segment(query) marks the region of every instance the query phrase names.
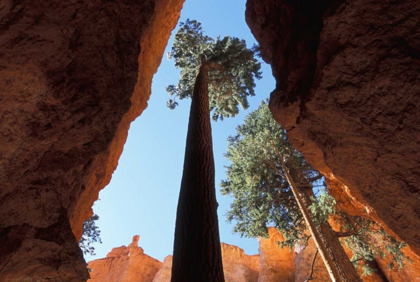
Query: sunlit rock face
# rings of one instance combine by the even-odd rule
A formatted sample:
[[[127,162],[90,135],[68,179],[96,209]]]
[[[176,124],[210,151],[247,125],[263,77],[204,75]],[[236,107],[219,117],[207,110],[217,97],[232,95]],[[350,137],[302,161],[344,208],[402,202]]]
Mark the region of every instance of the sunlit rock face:
[[[82,222],[90,216],[92,203],[97,199],[99,191],[109,182],[123,148],[130,123],[145,109],[150,94],[152,77],[159,65],[171,31],[175,27],[182,5],[182,0],[111,1],[5,0],[0,2],[0,101],[0,202],[0,281],[24,281],[29,277],[35,281],[85,281],[88,277],[82,253],[78,249],[77,240],[81,235]]]
[[[171,278],[172,259],[172,255],[168,255],[168,256],[164,258],[163,265],[156,275],[153,280],[153,282],[170,282]]]
[[[420,2],[415,0],[393,1],[359,0],[352,1],[328,0],[314,2],[275,0],[247,0],[246,20],[261,48],[263,59],[271,65],[277,84],[271,95],[270,108],[274,116],[287,130],[290,142],[304,154],[306,159],[329,179],[345,190],[341,195],[348,197],[362,208],[363,213],[394,232],[411,246],[413,251],[420,255],[420,185],[420,151],[418,129],[420,98],[420,84],[419,35]]]
[[[225,281],[228,282],[256,282],[258,281],[260,266],[260,259],[259,255],[249,255],[245,254],[244,250],[236,246],[231,245],[223,243],[221,243],[223,266]],[[164,260],[162,269],[157,273],[153,281],[154,282],[170,282],[171,276],[172,256],[167,256]]]
[[[88,267],[91,271],[90,274],[91,278],[87,281],[92,282],[152,282],[157,273],[162,267],[162,263],[159,261],[145,254],[142,248],[138,247],[139,236],[134,236],[133,241],[128,247],[124,246],[112,249],[110,253],[107,254],[106,258],[96,260],[89,262]]]
[[[287,247],[280,249],[277,244],[285,239],[275,228],[269,227],[269,238],[259,238],[259,255],[248,255],[239,247],[223,243],[221,245],[225,282],[263,282],[282,281],[300,282],[305,281],[311,276],[313,281],[331,281],[322,259],[319,253],[314,263],[316,247],[312,239],[309,240],[307,245],[297,245],[291,250]],[[105,258],[92,261],[87,264],[91,270],[89,282],[129,282],[133,281],[152,282],[171,282],[172,255],[167,256],[162,263],[144,253],[142,248],[138,247],[139,236],[133,236],[133,242],[127,247],[123,246],[112,250]],[[386,282],[420,281],[419,266],[415,261],[413,265],[408,266],[399,272],[394,269],[389,271],[387,268],[389,261],[385,260],[378,260],[378,265],[375,261],[370,267],[378,269],[373,275],[361,277],[364,282]],[[351,258],[352,252],[344,246],[346,252]],[[361,269],[358,274],[361,275]]]
[[[406,261],[404,266],[399,272],[396,264],[393,268],[389,268],[391,261],[391,255],[386,249],[382,249],[385,255],[385,259],[378,255],[374,259],[374,261],[370,262],[366,262],[362,261],[358,263],[360,267],[358,269],[358,273],[362,278],[364,282],[371,282],[392,281],[396,282],[411,281],[420,281],[420,259],[408,246],[402,249],[403,254],[411,259],[412,263]],[[362,267],[364,263],[368,263],[371,268],[376,270],[373,274],[368,276],[363,276],[363,271]],[[329,223],[335,231],[340,231],[340,226],[339,222],[334,220],[334,216],[329,219]],[[342,238],[342,245],[349,259],[352,259],[353,253],[347,246],[344,241],[344,238]],[[376,242],[371,242],[376,244],[381,245],[381,239],[377,237]]]
[[[260,266],[260,255],[249,255],[245,254],[244,250],[236,246],[231,245],[223,243],[221,245],[222,252],[223,266],[224,274],[226,282],[257,282],[259,278]]]
[[[313,239],[309,239],[307,246],[296,246],[294,250],[296,252],[295,263],[295,281],[306,281],[311,275],[314,281],[330,281],[330,277],[327,271],[319,252],[315,258],[316,251],[317,249]]]
[[[259,277],[258,282],[282,281],[287,282],[291,282],[295,281],[295,262],[294,264],[295,257],[295,253],[287,247],[283,248],[279,248],[277,242],[280,242],[284,240],[283,235],[279,233],[277,229],[273,228],[269,228],[269,238],[259,238],[259,252],[261,264],[261,268]]]

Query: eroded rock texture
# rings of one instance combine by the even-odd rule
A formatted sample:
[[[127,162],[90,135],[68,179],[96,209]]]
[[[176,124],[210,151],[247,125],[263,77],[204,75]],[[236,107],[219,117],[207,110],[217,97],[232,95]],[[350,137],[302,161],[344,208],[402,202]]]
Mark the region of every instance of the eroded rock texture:
[[[88,263],[88,268],[91,269],[89,282],[152,282],[156,274],[162,267],[162,263],[159,261],[145,254],[143,249],[138,246],[139,236],[137,235],[133,237],[133,242],[128,247],[124,246],[112,249],[110,253],[107,254],[106,258],[95,260]]]
[[[283,235],[279,233],[277,229],[273,228],[268,229],[269,234],[269,238],[259,238],[259,252],[261,263],[261,268],[259,277],[258,282],[263,282],[278,281],[291,282],[295,281],[295,252],[291,251],[288,247],[283,248],[279,248],[277,242],[285,241]]]
[[[323,261],[319,253],[317,255],[316,252],[317,248],[312,238],[310,238],[306,246],[302,245],[296,246],[294,250],[296,252],[295,263],[295,281],[305,281],[311,276],[314,281],[329,281],[331,280]],[[314,266],[312,271],[312,265]]]
[[[387,226],[410,245],[416,253],[420,255],[420,154],[418,121],[420,64],[420,36],[419,32],[420,2],[414,0],[392,1],[359,0],[351,1],[320,1],[248,0],[246,15],[247,22],[260,45],[264,60],[271,64],[277,83],[276,88],[271,95],[270,107],[274,116],[287,130],[290,142],[304,154],[307,160],[340,188],[339,194],[353,202],[353,213],[372,217],[390,231]]]
[[[171,278],[172,262],[172,255],[169,255],[164,258],[164,259],[162,268],[159,270],[153,280],[153,282],[170,282]]]
[[[277,244],[285,239],[275,228],[269,227],[269,238],[259,238],[259,255],[248,255],[239,247],[223,243],[221,245],[225,282],[264,282],[281,281],[300,282],[305,281],[311,276],[313,281],[331,281],[319,253],[313,265],[316,246],[311,238],[306,245],[299,245],[291,250],[287,247],[280,249]],[[130,245],[112,249],[106,258],[96,260],[89,262],[88,267],[92,270],[90,282],[112,282],[116,281],[125,282],[135,281],[152,282],[171,282],[172,255],[167,256],[162,263],[144,253],[142,248],[138,247],[139,236],[135,235]],[[396,268],[388,270],[389,256],[384,259],[378,258],[370,266],[378,270],[371,275],[362,277],[363,282],[381,282],[388,281],[393,282],[414,281],[420,281],[419,275],[420,271],[418,262],[407,266],[398,272]],[[350,258],[352,254],[349,249],[345,248],[347,254]],[[361,267],[358,275],[362,274]]]
[[[260,267],[260,255],[249,255],[245,254],[244,250],[236,246],[231,245],[223,243],[221,243],[223,265],[225,281],[228,282],[255,282],[259,281],[258,279]],[[167,256],[164,260],[162,269],[157,273],[153,281],[154,282],[170,282],[171,278],[172,256]]]
[[[249,255],[245,254],[244,250],[236,246],[231,245],[223,243],[221,243],[224,276],[226,282],[255,282],[259,281],[260,263],[260,255]]]
[[[171,31],[176,26],[183,0],[110,1],[6,0],[0,3],[0,122],[0,272],[0,281],[24,281],[29,277],[35,281],[83,281],[88,278],[83,257],[77,246],[77,240],[81,235],[82,222],[90,216],[92,203],[96,200],[99,192],[109,181],[122,151],[130,124],[146,107],[150,91],[151,80],[160,62]]]

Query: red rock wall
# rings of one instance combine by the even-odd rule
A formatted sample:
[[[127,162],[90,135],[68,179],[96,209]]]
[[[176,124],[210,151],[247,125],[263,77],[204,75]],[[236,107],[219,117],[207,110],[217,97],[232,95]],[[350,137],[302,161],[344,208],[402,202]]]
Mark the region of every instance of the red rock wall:
[[[245,254],[244,250],[236,246],[231,245],[223,243],[221,243],[223,266],[224,276],[226,282],[257,282],[259,278],[260,266],[260,255],[249,255]]]
[[[269,238],[259,238],[259,252],[261,263],[261,268],[259,277],[258,282],[265,282],[278,281],[291,282],[295,281],[295,252],[291,251],[290,248],[286,247],[282,249],[278,247],[277,242],[280,242],[284,240],[283,235],[279,233],[277,229],[273,228],[269,228]]]
[[[162,263],[159,261],[145,254],[142,248],[138,247],[139,235],[133,237],[133,242],[127,247],[124,246],[112,249],[110,253],[108,253],[106,258],[96,260],[89,262],[88,267],[91,271],[90,274],[91,278],[88,282],[152,282],[156,274],[162,267]]]
[[[6,0],[0,2],[0,87],[1,91],[0,125],[0,281],[22,281],[29,277],[37,281],[84,281],[88,278],[83,257],[76,240],[80,237],[82,222],[91,215],[91,207],[101,189],[109,182],[123,148],[130,122],[140,115],[147,105],[152,77],[160,63],[171,30],[176,26],[183,0],[110,1]]]
[[[409,244],[416,253],[420,255],[420,188],[420,154],[418,122],[419,116],[417,109],[420,105],[419,85],[420,73],[420,38],[419,34],[420,2],[414,0],[392,1],[358,0],[352,1],[325,1],[247,0],[246,21],[260,44],[264,60],[271,64],[277,83],[276,88],[271,95],[270,107],[274,116],[287,130],[290,142],[304,154],[307,160],[328,178],[346,189],[345,194],[360,206],[367,216],[371,216],[386,228],[388,227]]]
[[[306,281],[309,277],[311,275],[312,267],[317,248],[312,238],[308,240],[307,246],[301,245],[295,247],[296,256],[294,261],[295,263],[295,281]],[[312,274],[313,281],[331,281],[330,276],[321,257],[319,253],[316,256]]]
[[[274,228],[269,227],[269,238],[259,238],[259,255],[248,255],[239,247],[223,243],[221,243],[225,282],[262,282],[283,281],[300,282],[308,279],[311,272],[316,246],[311,238],[306,246],[302,245],[296,246],[292,251],[287,247],[280,249],[277,243],[283,241],[284,237]],[[169,282],[171,278],[172,255],[165,257],[163,264],[150,256],[144,254],[143,249],[138,247],[139,235],[133,237],[133,242],[127,247],[113,248],[106,258],[96,260],[89,262],[88,266],[92,271],[90,272],[91,278],[88,282],[129,282],[133,281],[152,282]],[[374,262],[371,266],[378,269],[374,275],[361,277],[366,282],[379,282],[388,281],[392,282],[419,281],[419,268],[417,263],[407,266],[401,271],[387,270],[388,262],[387,258],[378,260],[379,266]],[[330,281],[329,275],[319,254],[314,265],[312,277],[312,281]],[[345,249],[349,257],[352,255],[350,249]],[[359,274],[363,273],[360,268]]]

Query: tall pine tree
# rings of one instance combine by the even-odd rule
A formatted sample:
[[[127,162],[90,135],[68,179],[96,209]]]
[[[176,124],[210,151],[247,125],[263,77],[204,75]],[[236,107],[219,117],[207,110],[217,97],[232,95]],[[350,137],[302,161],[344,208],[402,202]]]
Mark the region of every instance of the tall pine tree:
[[[352,261],[371,260],[387,251],[392,256],[392,264],[396,263],[401,267],[404,263],[405,257],[401,251],[405,244],[388,235],[374,223],[362,217],[350,217],[343,212],[336,210],[335,200],[324,191],[316,198],[313,193],[323,187],[322,176],[307,163],[301,154],[294,149],[287,140],[286,132],[273,118],[267,104],[263,102],[258,109],[247,116],[243,124],[237,127],[237,135],[229,137],[229,147],[226,156],[232,163],[227,169],[227,180],[221,182],[222,193],[231,195],[235,198],[228,213],[228,221],[236,221],[234,231],[248,237],[267,236],[267,225],[274,225],[280,232],[284,234],[285,240],[282,244],[292,247],[297,243],[308,240],[308,236],[305,231],[308,226],[333,280],[338,281],[358,281],[358,277],[342,248],[338,238],[346,237],[345,241],[355,255]],[[327,221],[328,217],[334,214],[341,219],[342,232],[333,232]],[[364,268],[366,275],[372,270]],[[382,240],[382,245],[373,242]]]
[[[234,117],[239,111],[239,106],[245,109],[248,107],[247,97],[254,95],[254,78],[260,78],[260,65],[254,57],[254,50],[247,49],[245,41],[232,37],[228,37],[213,39],[203,34],[201,24],[193,20],[188,20],[181,24],[168,57],[175,59],[175,66],[181,70],[179,84],[167,86],[167,90],[172,97],[168,102],[168,107],[172,109],[178,104],[177,99],[192,98],[182,181],[177,213],[171,282],[211,282],[224,281],[219,234],[214,180],[215,176],[210,117],[211,112],[213,120],[222,120],[227,117]]]

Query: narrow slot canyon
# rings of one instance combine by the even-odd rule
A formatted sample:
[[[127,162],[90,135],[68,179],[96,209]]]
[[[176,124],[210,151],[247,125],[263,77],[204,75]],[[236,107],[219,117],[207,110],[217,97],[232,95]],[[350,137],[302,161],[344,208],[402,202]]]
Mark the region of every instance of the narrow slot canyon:
[[[222,3],[202,4],[193,0],[137,0],[111,1],[5,0],[0,2],[0,223],[0,281],[155,281],[171,281],[172,252],[154,253],[147,240],[152,236],[134,227],[143,217],[130,214],[132,230],[125,230],[124,239],[103,244],[99,257],[84,257],[78,243],[83,233],[83,223],[98,209],[106,210],[108,201],[128,191],[125,187],[116,187],[107,199],[93,203],[114,188],[107,187],[120,163],[132,122],[159,120],[160,130],[182,131],[182,139],[173,133],[161,146],[170,147],[175,138],[185,142],[187,123],[175,125],[162,119],[154,105],[154,95],[162,96],[166,85],[177,80],[156,74],[159,68],[173,65],[173,61],[167,62],[165,54],[171,47],[179,22],[206,6],[223,7]],[[420,142],[418,109],[420,105],[420,2],[412,0],[394,1],[324,0],[313,3],[295,0],[248,0],[228,4],[238,9],[239,15],[220,7],[220,20],[231,17],[244,23],[243,27],[252,38],[246,38],[248,45],[255,40],[259,45],[264,80],[258,84],[248,112],[244,111],[234,118],[213,124],[213,142],[222,144],[214,150],[216,161],[216,184],[227,177],[224,167],[231,165],[228,161],[218,161],[226,152],[226,138],[235,134],[235,128],[268,97],[268,107],[275,120],[287,133],[288,141],[320,175],[329,195],[335,200],[337,209],[349,216],[366,219],[400,243],[401,256],[411,259],[399,270],[388,250],[384,256],[376,255],[370,263],[375,272],[363,277],[361,267],[356,270],[363,281],[420,281]],[[218,213],[222,243],[221,248],[225,281],[238,282],[305,281],[312,272],[313,281],[331,281],[321,257],[314,258],[317,248],[312,237],[306,245],[281,248],[277,245],[287,237],[271,226],[267,230],[268,238],[241,239],[239,235],[228,235],[234,227],[226,223],[226,212],[233,204],[233,199],[221,196],[217,185]],[[229,35],[241,38],[242,34],[226,34],[218,29],[217,18],[206,8],[209,15],[203,22],[203,30],[213,37]],[[180,177],[170,194],[160,190],[160,197],[178,198]],[[327,219],[334,232],[340,233],[344,225],[331,216]],[[174,234],[176,209],[169,218],[174,222],[164,233]],[[150,131],[133,134],[134,139],[155,135]],[[138,188],[141,193],[162,188],[151,185]],[[352,261],[353,252],[341,240],[345,253]],[[138,155],[139,163],[150,149],[145,146]],[[164,161],[169,168],[175,159],[170,156]],[[180,110],[188,111],[180,100]],[[161,244],[173,246],[170,240]],[[115,223],[125,219],[114,217]],[[161,178],[168,177],[162,169]],[[159,170],[159,163],[151,169]],[[102,220],[107,217],[98,212]]]

